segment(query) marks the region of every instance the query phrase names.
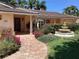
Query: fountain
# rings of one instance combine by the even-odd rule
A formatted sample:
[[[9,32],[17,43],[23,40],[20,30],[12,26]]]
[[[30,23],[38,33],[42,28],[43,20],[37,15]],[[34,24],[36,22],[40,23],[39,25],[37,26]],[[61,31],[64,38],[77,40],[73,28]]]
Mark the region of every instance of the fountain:
[[[74,32],[69,29],[68,28],[66,24],[66,23],[65,21],[63,25],[61,30],[60,28],[59,30],[55,32],[55,36],[64,37],[74,37]]]

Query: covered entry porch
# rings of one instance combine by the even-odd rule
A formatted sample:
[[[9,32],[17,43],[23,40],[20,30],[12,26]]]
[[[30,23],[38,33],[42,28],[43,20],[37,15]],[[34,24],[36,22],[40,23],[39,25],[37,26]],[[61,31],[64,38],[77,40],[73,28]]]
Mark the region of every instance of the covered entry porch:
[[[14,14],[14,30],[15,34],[30,34],[28,33],[32,34],[34,26],[33,28],[33,21],[36,20],[36,19],[38,15],[39,14]]]

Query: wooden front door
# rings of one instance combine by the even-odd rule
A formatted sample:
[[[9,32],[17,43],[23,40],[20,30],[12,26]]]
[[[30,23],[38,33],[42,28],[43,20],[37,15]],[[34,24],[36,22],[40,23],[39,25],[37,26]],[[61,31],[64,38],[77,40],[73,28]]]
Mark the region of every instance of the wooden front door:
[[[21,18],[14,18],[14,31],[19,32],[21,31]]]

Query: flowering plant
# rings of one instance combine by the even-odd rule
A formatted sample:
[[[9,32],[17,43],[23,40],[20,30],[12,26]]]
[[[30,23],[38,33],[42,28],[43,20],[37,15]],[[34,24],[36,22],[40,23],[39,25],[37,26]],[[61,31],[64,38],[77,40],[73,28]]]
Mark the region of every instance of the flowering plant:
[[[33,34],[34,34],[36,38],[42,36],[44,34],[40,31],[34,31]]]

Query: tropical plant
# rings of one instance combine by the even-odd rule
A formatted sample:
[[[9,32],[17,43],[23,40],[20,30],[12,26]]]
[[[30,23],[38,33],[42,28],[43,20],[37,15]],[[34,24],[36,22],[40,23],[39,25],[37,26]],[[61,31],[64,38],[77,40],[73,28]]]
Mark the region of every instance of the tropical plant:
[[[44,10],[46,10],[46,4],[45,6],[46,2],[44,1],[43,0],[40,4],[40,8]]]
[[[34,7],[35,5],[34,9],[36,10],[40,10],[40,2],[38,0],[36,1]]]
[[[45,6],[46,2],[45,1],[35,0],[0,0],[0,1],[5,3],[8,4],[9,4],[15,7],[18,6],[24,8],[25,8],[25,5],[27,5],[27,7],[31,9],[40,10],[41,9],[46,10],[46,4]]]
[[[77,16],[78,16],[78,12],[79,12],[77,7],[75,6],[70,6],[66,8],[65,7],[64,14],[72,15]]]
[[[32,9],[34,8],[34,3],[35,5],[36,0],[27,0],[27,4],[31,10]]]
[[[12,0],[0,0],[0,2],[5,2],[7,3]]]
[[[9,4],[14,7],[15,7],[17,3],[16,0],[0,0],[2,2],[7,3],[5,4]]]
[[[24,7],[27,3],[27,1],[25,0],[18,0],[18,3],[19,7],[20,7],[24,8]]]
[[[40,10],[42,7],[43,10],[47,10],[46,9],[45,1],[33,0],[27,0],[27,5],[28,5],[30,9]]]

